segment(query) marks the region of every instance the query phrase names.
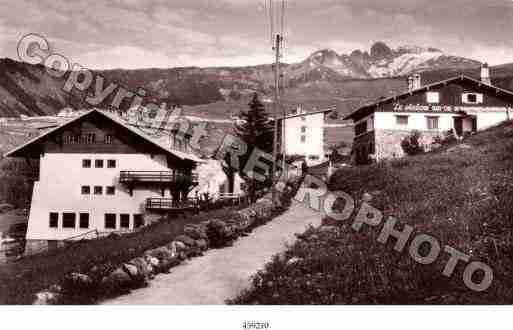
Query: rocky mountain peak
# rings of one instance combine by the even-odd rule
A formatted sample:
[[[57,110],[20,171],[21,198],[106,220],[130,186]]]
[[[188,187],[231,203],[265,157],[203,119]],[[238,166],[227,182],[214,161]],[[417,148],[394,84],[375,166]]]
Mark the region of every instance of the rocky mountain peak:
[[[371,48],[370,53],[371,58],[376,59],[376,60],[383,59],[389,57],[393,55],[393,53],[392,49],[383,42],[382,41],[378,41],[373,44]]]

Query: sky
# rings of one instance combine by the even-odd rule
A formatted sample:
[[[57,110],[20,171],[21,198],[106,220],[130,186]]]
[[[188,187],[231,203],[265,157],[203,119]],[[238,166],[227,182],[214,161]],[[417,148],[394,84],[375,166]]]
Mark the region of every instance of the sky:
[[[27,33],[36,33],[48,39],[52,51],[63,55],[73,62],[94,69],[167,67],[190,66],[239,66],[269,63],[273,61],[268,0],[5,0],[0,0],[0,53],[0,57],[17,58],[16,49],[18,41]],[[355,49],[368,50],[375,41],[384,41],[392,47],[403,45],[414,45],[438,48],[449,54],[463,56],[496,65],[513,62],[513,0],[287,0],[283,32],[285,40],[282,61],[290,63],[303,60],[316,50],[329,48],[341,53],[349,53]]]

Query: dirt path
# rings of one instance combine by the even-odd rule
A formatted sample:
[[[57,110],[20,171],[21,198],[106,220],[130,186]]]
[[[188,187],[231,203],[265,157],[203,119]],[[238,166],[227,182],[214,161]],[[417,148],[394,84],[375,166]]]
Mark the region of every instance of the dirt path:
[[[204,256],[194,258],[172,269],[170,274],[162,274],[151,280],[148,287],[135,290],[129,294],[104,302],[104,304],[223,304],[226,299],[233,298],[243,289],[250,285],[250,277],[271,260],[272,256],[285,250],[287,244],[291,244],[295,239],[294,234],[303,232],[309,224],[316,226],[320,224],[321,217],[317,212],[294,201],[292,207],[285,213],[263,226],[256,228],[249,236],[241,238],[230,247],[206,251]]]

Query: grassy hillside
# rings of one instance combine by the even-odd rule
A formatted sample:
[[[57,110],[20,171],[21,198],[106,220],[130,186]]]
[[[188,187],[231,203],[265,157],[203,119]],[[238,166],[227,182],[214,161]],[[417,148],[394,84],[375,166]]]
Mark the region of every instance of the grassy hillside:
[[[358,233],[350,227],[356,214],[341,224],[326,218],[326,222],[340,225],[333,230],[311,229],[282,257],[269,264],[264,271],[255,276],[254,288],[236,299],[234,303],[286,304],[513,304],[513,239],[513,121],[469,137],[464,143],[443,151],[366,166],[343,169],[335,173],[329,185],[331,191],[342,190],[353,196],[360,206],[364,192],[370,192],[373,197],[371,204],[388,216],[394,216],[399,220],[396,229],[401,230],[404,223],[415,227],[404,252],[394,251],[395,239],[391,238],[385,246],[376,241],[382,226],[372,227],[366,226]],[[433,264],[419,265],[408,254],[409,241],[419,232],[435,236],[442,246],[448,245],[492,267],[494,271],[494,279],[487,291],[475,292],[464,286],[462,278],[465,263],[460,262],[450,278],[443,276],[442,271],[450,256],[444,250]],[[288,260],[293,257],[299,258],[292,266]],[[481,278],[478,271],[476,282]]]

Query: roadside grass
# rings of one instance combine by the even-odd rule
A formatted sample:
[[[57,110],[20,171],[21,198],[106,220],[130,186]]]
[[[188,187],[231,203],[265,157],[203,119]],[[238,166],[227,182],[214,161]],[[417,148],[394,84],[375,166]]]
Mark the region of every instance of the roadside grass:
[[[361,204],[362,195],[367,192],[373,196],[371,204],[384,213],[385,218],[392,216],[398,219],[395,229],[402,230],[405,223],[414,226],[414,231],[402,253],[394,250],[396,238],[390,238],[385,246],[376,241],[383,225],[375,227],[364,226],[358,233],[351,228],[355,214],[349,219],[341,222],[325,219],[328,224],[337,223],[335,230],[310,229],[300,236],[298,242],[289,248],[285,256],[278,257],[254,277],[253,287],[228,303],[241,304],[509,304],[513,303],[513,187],[513,122],[510,121],[470,137],[461,144],[455,144],[443,150],[367,166],[341,169],[334,174],[329,184],[330,191],[341,190],[351,195],[357,203],[356,211]],[[450,256],[443,249],[446,244],[469,255],[472,261],[481,261],[492,267],[494,274],[492,285],[484,292],[475,292],[465,286],[462,278],[465,262],[460,262],[450,278],[441,274]],[[416,263],[408,253],[409,244],[414,236],[421,233],[436,237],[443,248],[434,264],[424,265]],[[478,284],[483,275],[477,271],[473,278]],[[421,253],[427,253],[427,247],[421,247]],[[300,258],[292,263],[288,262],[293,257]]]
[[[193,216],[168,219],[150,225],[137,232],[120,236],[113,235],[108,237],[95,240],[77,242],[65,247],[26,257],[18,261],[0,266],[0,304],[31,304],[35,298],[34,294],[60,281],[69,272],[89,273],[93,267],[103,267],[102,272],[114,269],[133,258],[141,256],[144,251],[165,245],[172,241],[175,237],[183,233],[184,225],[189,224],[196,224],[206,220],[215,219],[226,219],[234,216],[235,211],[239,207],[233,207],[199,213]]]

